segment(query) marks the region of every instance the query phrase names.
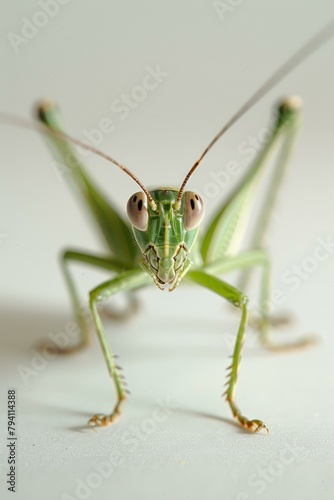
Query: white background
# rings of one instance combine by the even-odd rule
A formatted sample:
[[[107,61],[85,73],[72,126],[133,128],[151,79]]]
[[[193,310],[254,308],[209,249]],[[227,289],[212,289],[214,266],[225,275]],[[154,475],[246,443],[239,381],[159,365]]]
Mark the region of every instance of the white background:
[[[334,238],[333,219],[334,154],[333,97],[334,80],[332,39],[265,96],[212,150],[188,186],[203,193],[212,179],[209,174],[225,169],[229,160],[237,161],[243,173],[249,163],[238,147],[267,126],[274,103],[284,95],[300,94],[305,102],[303,127],[268,237],[268,244],[274,263],[273,286],[283,292],[285,300],[274,312],[291,311],[297,321],[290,327],[275,332],[275,339],[286,341],[303,333],[318,333],[322,341],[313,349],[282,355],[264,352],[250,330],[241,366],[237,400],[247,416],[264,419],[272,434],[250,435],[233,423],[228,405],[220,398],[238,319],[218,298],[203,290],[181,285],[172,295],[152,287],[141,293],[142,311],[128,323],[106,323],[112,347],[119,354],[132,394],[117,425],[106,429],[87,429],[86,422],[96,412],[109,412],[115,397],[95,335],[90,349],[75,356],[38,362],[34,345],[52,333],[62,332],[73,318],[69,298],[60,273],[57,254],[65,246],[98,251],[102,248],[80,204],[56,172],[48,151],[37,133],[1,125],[0,231],[1,235],[1,408],[5,408],[7,388],[15,387],[18,394],[18,458],[17,499],[120,498],[227,499],[286,498],[332,498],[334,485],[333,426],[333,312],[334,260],[332,252],[301,280],[296,292],[281,279],[295,265],[306,266],[320,239]],[[41,97],[51,97],[61,105],[71,135],[84,139],[84,130],[95,129],[103,118],[113,119],[115,131],[105,135],[99,147],[127,165],[147,186],[177,185],[217,131],[262,82],[334,16],[332,1],[224,1],[231,8],[220,18],[211,1],[69,1],[15,52],[7,33],[20,34],[25,20],[38,19],[39,1],[21,1],[1,3],[1,110],[30,118],[33,104]],[[121,210],[137,186],[121,172],[98,158],[89,155],[88,169]],[[158,66],[169,75],[124,119],[110,109],[112,103],[141,84],[147,69]],[[1,498],[14,498],[6,489],[7,460],[5,411],[1,410]],[[89,289],[107,276],[79,266],[74,271],[85,301]],[[214,212],[230,187],[230,183],[214,197],[204,196],[208,215]],[[24,380],[19,372],[23,365],[35,373]],[[174,404],[168,411],[157,410],[158,401]]]

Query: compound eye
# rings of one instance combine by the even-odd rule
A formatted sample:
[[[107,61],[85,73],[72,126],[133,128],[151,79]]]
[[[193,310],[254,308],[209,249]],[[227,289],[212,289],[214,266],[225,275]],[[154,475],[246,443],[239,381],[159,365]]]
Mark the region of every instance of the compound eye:
[[[204,207],[204,203],[202,199],[197,193],[188,191],[184,193],[184,212],[185,210],[184,221],[185,229],[190,230],[198,227],[201,222],[203,218],[205,209]]]
[[[148,218],[147,199],[146,195],[142,192],[137,192],[129,198],[126,208],[129,219],[132,225],[136,228],[142,231],[146,231],[148,224]]]

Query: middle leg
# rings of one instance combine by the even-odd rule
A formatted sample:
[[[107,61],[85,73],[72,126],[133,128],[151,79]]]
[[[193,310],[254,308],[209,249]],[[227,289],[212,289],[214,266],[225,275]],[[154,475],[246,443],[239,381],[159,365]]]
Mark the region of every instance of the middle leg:
[[[259,330],[261,343],[267,348],[273,350],[284,350],[300,348],[314,343],[314,336],[304,336],[292,342],[286,343],[276,343],[271,339],[270,330],[272,323],[270,315],[271,309],[270,291],[271,271],[271,262],[266,252],[262,250],[253,250],[234,256],[227,256],[205,266],[203,271],[216,274],[222,274],[238,270],[245,271],[258,266],[262,270],[260,289],[260,301],[258,311],[257,309],[258,316],[256,328]]]

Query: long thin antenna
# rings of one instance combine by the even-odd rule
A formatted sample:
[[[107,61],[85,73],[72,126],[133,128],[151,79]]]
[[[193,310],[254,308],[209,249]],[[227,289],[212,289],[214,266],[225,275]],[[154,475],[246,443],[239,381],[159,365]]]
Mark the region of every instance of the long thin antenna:
[[[230,119],[212,140],[192,167],[187,174],[180,188],[174,208],[179,209],[183,192],[188,180],[197,168],[204,157],[212,147],[235,122],[239,119],[276,85],[290,72],[296,67],[304,61],[328,40],[334,35],[334,21],[331,21],[328,25],[319,32],[300,49],[277,70],[268,78],[265,82],[241,107]]]
[[[64,141],[67,141],[95,154],[109,161],[118,167],[136,182],[146,195],[151,208],[155,211],[157,208],[156,204],[152,197],[146,188],[136,176],[128,169],[113,158],[105,153],[97,149],[90,145],[70,136],[67,133],[55,130],[45,124],[35,123],[29,121],[11,114],[0,112],[0,121],[10,125],[17,126],[35,131],[52,136]]]

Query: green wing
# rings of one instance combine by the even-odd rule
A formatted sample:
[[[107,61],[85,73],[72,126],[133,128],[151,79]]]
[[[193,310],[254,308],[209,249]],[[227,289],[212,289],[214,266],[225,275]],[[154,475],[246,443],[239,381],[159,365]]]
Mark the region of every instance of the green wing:
[[[66,177],[72,186],[85,202],[100,232],[112,255],[119,261],[123,263],[126,268],[131,268],[137,263],[139,256],[139,252],[133,238],[131,226],[123,219],[117,211],[90,179],[77,155],[76,155],[72,146],[66,140],[50,136],[47,140],[57,160],[66,165]],[[58,109],[55,105],[47,103],[39,108],[39,119],[45,124],[54,130],[64,132],[62,118]]]
[[[299,109],[294,109],[287,100],[279,107],[279,111],[273,131],[267,143],[251,167],[248,173],[235,189],[228,199],[222,206],[212,220],[202,241],[201,252],[204,263],[209,263],[223,257],[227,254],[235,252],[235,247],[239,244],[243,229],[248,220],[250,212],[250,206],[255,200],[256,190],[269,157],[277,140],[281,138],[283,143],[276,161],[265,198],[262,202],[262,206],[259,217],[256,222],[251,239],[250,248],[255,249],[260,248],[277,194],[294,141],[299,122]]]

